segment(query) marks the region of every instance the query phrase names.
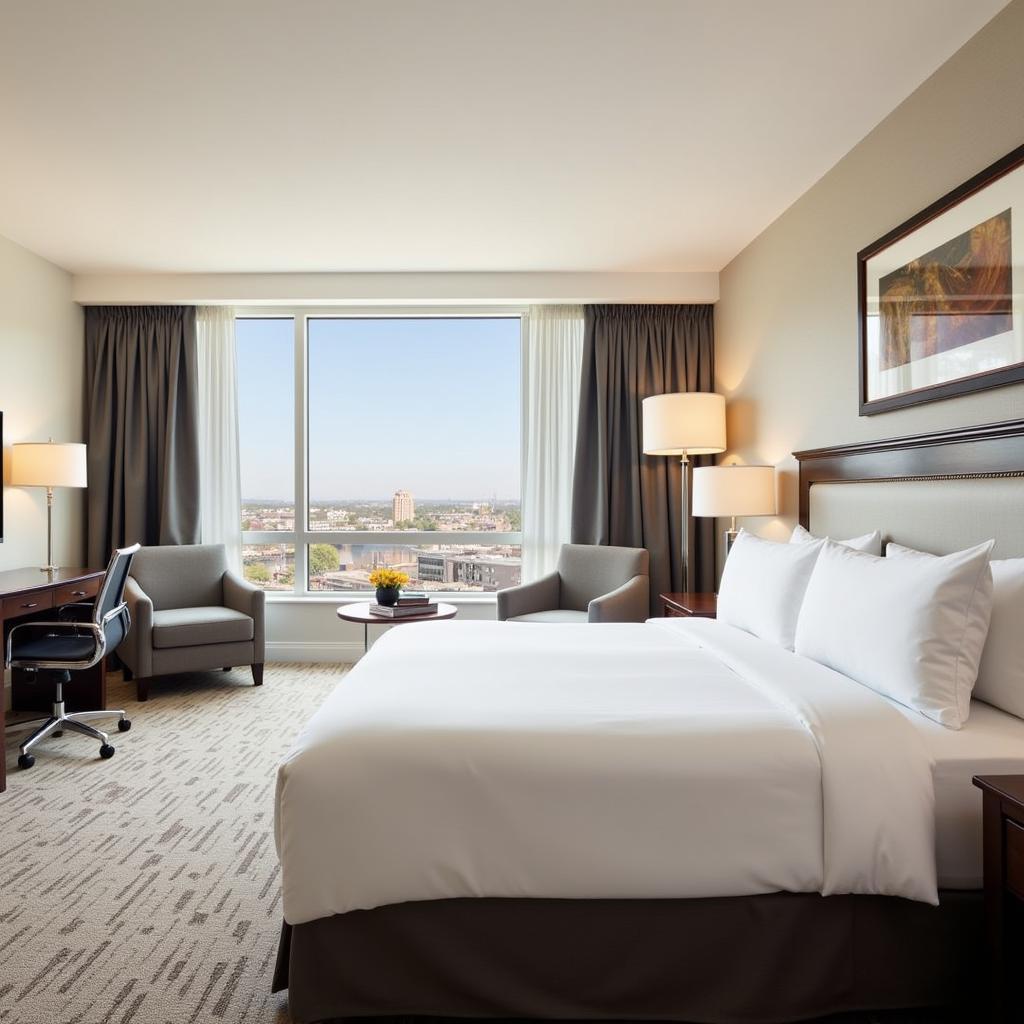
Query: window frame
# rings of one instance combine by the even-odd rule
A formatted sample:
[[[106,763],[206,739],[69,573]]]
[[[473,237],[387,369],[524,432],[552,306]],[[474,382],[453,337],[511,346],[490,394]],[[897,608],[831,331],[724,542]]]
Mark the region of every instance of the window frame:
[[[308,582],[308,549],[314,543],[345,544],[362,543],[412,545],[438,543],[439,537],[452,544],[506,544],[522,546],[522,532],[352,531],[309,530],[309,430],[308,403],[309,321],[316,319],[443,319],[518,318],[520,322],[520,391],[519,414],[520,458],[522,464],[522,359],[528,332],[528,307],[515,305],[485,306],[333,306],[275,305],[235,308],[235,319],[293,319],[294,391],[294,531],[242,531],[242,545],[294,545],[294,578],[292,591],[266,590],[267,600],[287,601],[300,600],[365,601],[374,591],[311,591]],[[495,592],[468,591],[430,591],[431,595],[451,601],[494,602]],[[520,481],[520,511],[522,507],[522,475]]]

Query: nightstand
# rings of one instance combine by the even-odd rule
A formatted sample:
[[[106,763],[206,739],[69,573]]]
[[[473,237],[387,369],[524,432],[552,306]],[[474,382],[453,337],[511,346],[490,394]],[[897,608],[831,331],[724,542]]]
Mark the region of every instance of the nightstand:
[[[668,617],[687,617],[716,618],[717,612],[717,595],[713,593],[663,593],[659,595],[662,606],[663,616]]]
[[[990,985],[990,1003],[993,1021],[1017,1020],[1019,1009],[1010,1010],[1007,994],[1007,966],[1013,963],[1015,974],[1019,967],[1019,955],[1024,946],[1024,776],[1018,775],[974,776],[973,783],[983,791],[983,854],[984,890]]]

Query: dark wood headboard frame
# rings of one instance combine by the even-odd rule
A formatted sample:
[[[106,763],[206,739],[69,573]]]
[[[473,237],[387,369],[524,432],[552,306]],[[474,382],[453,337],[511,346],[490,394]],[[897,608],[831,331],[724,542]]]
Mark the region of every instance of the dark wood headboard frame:
[[[1024,476],[1024,419],[854,444],[795,452],[799,465],[799,523],[809,529],[810,491],[813,484],[827,482],[866,482],[984,478]]]

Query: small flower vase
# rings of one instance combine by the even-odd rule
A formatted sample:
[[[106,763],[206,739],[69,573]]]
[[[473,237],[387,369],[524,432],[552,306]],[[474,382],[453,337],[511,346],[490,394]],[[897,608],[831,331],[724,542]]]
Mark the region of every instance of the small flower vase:
[[[379,605],[386,606],[392,606],[396,605],[400,595],[400,590],[396,587],[378,587],[376,590],[376,600]]]

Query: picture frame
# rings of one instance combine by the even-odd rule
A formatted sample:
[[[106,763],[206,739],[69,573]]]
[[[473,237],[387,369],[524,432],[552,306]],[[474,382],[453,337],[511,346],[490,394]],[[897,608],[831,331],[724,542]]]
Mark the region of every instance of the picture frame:
[[[866,416],[1024,381],[1024,144],[857,253],[859,414]]]

